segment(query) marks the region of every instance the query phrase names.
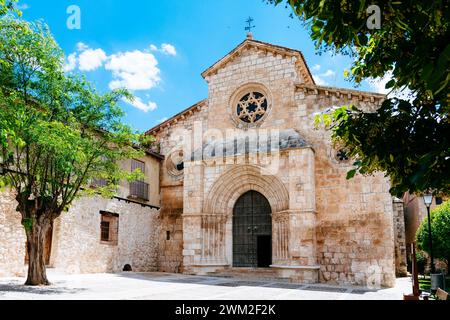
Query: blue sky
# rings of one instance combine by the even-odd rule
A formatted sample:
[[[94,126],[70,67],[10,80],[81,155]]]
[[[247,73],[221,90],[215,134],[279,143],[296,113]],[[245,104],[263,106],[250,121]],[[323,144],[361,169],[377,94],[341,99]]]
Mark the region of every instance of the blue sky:
[[[200,74],[245,39],[245,20],[252,15],[256,27],[253,31],[255,39],[301,50],[318,84],[352,88],[352,84],[343,79],[343,72],[350,64],[351,60],[347,57],[316,54],[314,46],[305,29],[298,20],[289,18],[290,11],[282,5],[274,7],[261,0],[171,0],[127,0],[22,0],[18,2],[23,11],[23,17],[28,20],[43,19],[49,26],[56,39],[68,57],[67,71],[84,73],[90,81],[94,83],[99,91],[105,91],[115,87],[127,86],[138,99],[132,104],[123,101],[123,107],[127,115],[124,120],[138,130],[146,130],[197,102],[207,97],[207,85]],[[65,12],[70,5],[79,6],[81,14],[81,29],[68,29],[66,22],[70,15]],[[373,91],[379,91],[379,85],[364,84],[357,89]]]

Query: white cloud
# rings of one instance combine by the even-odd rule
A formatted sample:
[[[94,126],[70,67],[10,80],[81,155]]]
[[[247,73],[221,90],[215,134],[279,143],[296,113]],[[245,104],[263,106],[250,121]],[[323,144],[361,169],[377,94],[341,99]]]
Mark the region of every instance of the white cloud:
[[[325,86],[329,84],[318,75],[314,75],[313,73],[313,77],[316,84],[320,86]]]
[[[132,90],[146,90],[151,89],[157,85],[160,81],[160,70],[157,66],[158,62],[153,54],[135,50],[135,51],[116,54],[111,55],[105,66],[105,70],[110,70],[113,74],[114,80],[110,82],[109,86],[111,89],[124,88]]]
[[[157,119],[157,123],[162,123],[166,121],[167,120],[169,119],[166,117],[164,117],[162,118],[158,120]]]
[[[70,54],[64,64],[64,71],[68,72],[77,69],[81,71],[93,71],[103,67],[106,70],[112,72],[112,79],[109,83],[109,89],[127,88],[132,91],[152,89],[160,83],[161,79],[157,60],[153,54],[146,51],[136,50],[116,53],[108,56],[102,48],[93,49],[82,42],[78,42],[76,46],[76,51]],[[140,110],[147,112],[155,110],[158,106],[155,102],[148,100],[149,96],[147,93],[145,101],[139,97],[129,100],[124,99],[125,102]],[[176,55],[176,48],[168,44],[164,44],[159,50],[155,45],[151,45],[150,49],[170,55]]]
[[[77,50],[81,52],[82,51],[84,51],[88,49],[90,47],[82,42],[78,42],[76,46],[77,46]]]
[[[336,72],[330,69],[329,68],[326,72],[321,74],[322,77],[334,77],[336,74]]]
[[[321,65],[317,64],[315,65],[311,68],[313,71],[319,71],[321,69]]]
[[[161,46],[161,51],[166,54],[169,55],[176,56],[177,54],[176,49],[173,45],[165,43],[164,42]]]
[[[103,64],[108,58],[105,52],[101,49],[87,49],[80,54],[78,58],[79,66],[79,70],[84,71],[92,71],[97,69],[102,66],[103,66]]]
[[[156,109],[157,108],[157,104],[154,102],[150,101],[146,103],[142,101],[142,99],[138,97],[134,97],[134,100],[130,101],[132,100],[126,99],[124,97],[123,101],[131,105],[136,108],[141,110],[145,112],[152,111]]]
[[[388,82],[392,79],[392,71],[388,71],[383,77],[380,77],[368,80],[367,81],[372,89],[376,92],[378,93],[385,94],[390,98],[394,98],[394,97],[405,100],[409,101],[413,101],[414,96],[409,88],[405,88],[402,90],[398,90],[392,91],[392,89],[386,89],[385,87]]]
[[[378,93],[386,94],[391,90],[385,89],[385,85],[386,85],[390,78],[389,78],[386,76],[385,76],[381,78],[376,78],[368,80],[369,84],[374,91]]]
[[[76,68],[77,64],[77,58],[76,53],[71,53],[67,58],[67,63],[63,66],[63,70],[66,72],[68,72],[72,71]]]
[[[24,3],[22,4],[17,4],[14,6],[18,9],[23,11],[28,9],[31,7],[28,4]]]
[[[172,45],[167,43],[163,43],[160,48],[153,44],[150,45],[150,50],[154,52],[160,52],[166,55],[176,56],[177,54],[177,52],[175,46]]]

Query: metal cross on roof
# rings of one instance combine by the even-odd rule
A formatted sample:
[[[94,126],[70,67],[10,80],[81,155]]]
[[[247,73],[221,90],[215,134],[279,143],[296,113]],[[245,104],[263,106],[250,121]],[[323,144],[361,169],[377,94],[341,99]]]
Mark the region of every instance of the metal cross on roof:
[[[254,20],[252,17],[249,17],[247,21],[246,19],[246,23],[249,25],[246,27],[245,26],[245,30],[249,32],[251,32],[251,29],[256,27],[253,25],[252,24]]]

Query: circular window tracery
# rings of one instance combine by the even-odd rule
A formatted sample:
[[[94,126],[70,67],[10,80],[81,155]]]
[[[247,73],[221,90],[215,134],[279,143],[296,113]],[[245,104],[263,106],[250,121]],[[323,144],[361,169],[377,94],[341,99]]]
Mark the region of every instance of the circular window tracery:
[[[349,159],[348,151],[344,149],[341,149],[337,151],[336,155],[336,159],[341,162],[347,162]]]
[[[166,167],[169,173],[173,176],[178,177],[182,175],[184,170],[184,155],[182,150],[181,150],[171,153],[167,160],[166,165]]]
[[[256,91],[252,91],[244,95],[239,101],[236,108],[237,116],[240,120],[246,123],[251,124],[255,123],[261,120],[267,112],[268,104],[267,100],[264,94]]]
[[[247,130],[253,128],[258,128],[264,124],[265,120],[269,118],[272,111],[273,100],[271,91],[262,83],[254,82],[248,82],[237,86],[237,87],[229,98],[228,111],[230,118],[236,127],[239,129]]]

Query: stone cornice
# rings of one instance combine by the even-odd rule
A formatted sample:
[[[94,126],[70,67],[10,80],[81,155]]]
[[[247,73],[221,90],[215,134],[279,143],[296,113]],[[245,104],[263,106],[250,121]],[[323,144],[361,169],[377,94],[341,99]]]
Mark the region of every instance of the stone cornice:
[[[317,94],[321,93],[327,95],[333,95],[337,97],[345,96],[349,99],[356,96],[360,100],[368,99],[372,102],[378,101],[380,102],[386,99],[386,95],[382,94],[364,91],[360,91],[351,89],[333,87],[302,84],[296,84],[296,90],[301,90],[308,94]]]
[[[199,111],[206,105],[208,101],[209,100],[205,99],[184,110],[158,125],[148,130],[145,134],[148,135],[153,135],[172,125],[176,124],[178,121],[183,120],[189,117],[195,113],[195,112]]]

